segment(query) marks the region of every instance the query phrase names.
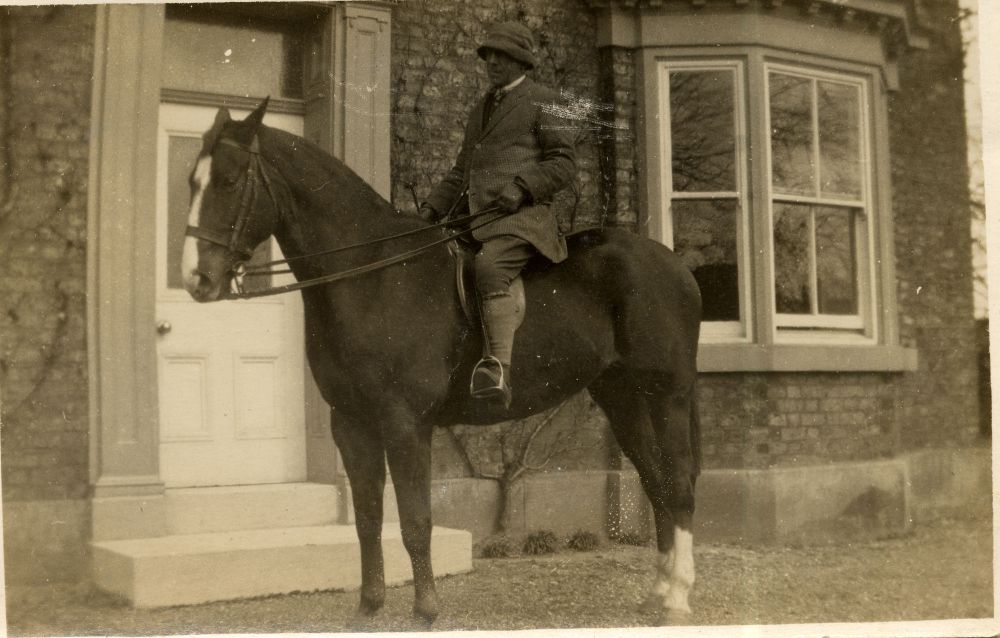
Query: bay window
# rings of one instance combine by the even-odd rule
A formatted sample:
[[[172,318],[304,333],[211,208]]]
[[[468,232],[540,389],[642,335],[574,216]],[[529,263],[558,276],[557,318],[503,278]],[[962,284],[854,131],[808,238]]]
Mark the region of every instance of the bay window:
[[[894,296],[891,286],[891,217],[885,139],[884,92],[877,68],[856,64],[832,64],[820,58],[787,55],[761,47],[717,47],[708,51],[689,48],[664,53],[647,52],[644,75],[653,79],[646,105],[654,115],[645,139],[646,192],[645,209],[651,236],[676,250],[697,281],[704,301],[700,359],[709,370],[907,369],[916,364],[912,353],[895,343]]]
[[[675,250],[695,277],[702,292],[703,318],[698,357],[700,371],[903,371],[917,368],[916,351],[900,344],[895,274],[888,97],[899,84],[898,59],[907,49],[928,47],[911,0],[588,0],[597,17],[598,43],[613,63],[605,91],[627,115],[632,104],[619,98],[636,93],[633,133],[616,133],[607,151],[619,163],[635,152],[639,229]],[[617,211],[627,210],[633,180],[626,175],[624,188],[615,189]]]

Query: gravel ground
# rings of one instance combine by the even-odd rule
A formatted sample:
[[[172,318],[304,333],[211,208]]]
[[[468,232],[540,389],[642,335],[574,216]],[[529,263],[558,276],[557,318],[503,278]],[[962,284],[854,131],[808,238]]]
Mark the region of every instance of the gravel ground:
[[[696,546],[698,578],[691,600],[696,625],[858,622],[993,617],[992,537],[989,519],[947,519],[925,524],[903,537],[853,544],[749,549],[729,546]],[[637,610],[652,581],[652,549],[607,545],[593,552],[577,553],[567,551],[542,558],[476,559],[473,573],[440,579],[438,588],[443,608],[434,630],[502,630],[506,629],[645,626],[652,620]],[[80,587],[8,587],[8,627],[10,635],[135,635],[209,633],[251,633],[425,630],[409,616],[413,588],[406,586],[388,590],[386,609],[362,627],[348,625],[357,602],[356,592],[319,592],[155,610],[133,610],[115,598]]]

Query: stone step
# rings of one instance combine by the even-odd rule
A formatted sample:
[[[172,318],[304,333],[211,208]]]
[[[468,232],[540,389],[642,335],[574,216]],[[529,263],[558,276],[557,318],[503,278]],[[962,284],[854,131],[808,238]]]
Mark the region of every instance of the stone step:
[[[137,607],[158,607],[204,603],[302,591],[357,589],[360,585],[360,561],[357,537],[353,525],[325,525],[177,535],[153,538],[92,542],[95,584],[100,588],[124,597]],[[472,538],[466,531],[435,527],[432,536],[432,563],[436,576],[466,572],[472,569]],[[401,584],[413,578],[409,559],[403,546],[399,526],[386,524],[382,534],[387,584]]]
[[[167,534],[172,535],[209,533],[227,531],[331,525],[338,522],[338,491],[335,486],[315,483],[287,483],[279,484],[221,487],[172,488],[165,490]]]

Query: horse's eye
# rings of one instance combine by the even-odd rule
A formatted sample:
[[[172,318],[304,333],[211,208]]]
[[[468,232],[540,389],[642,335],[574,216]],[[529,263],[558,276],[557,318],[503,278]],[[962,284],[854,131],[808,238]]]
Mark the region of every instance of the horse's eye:
[[[219,176],[219,182],[222,187],[228,190],[234,189],[239,181],[239,176],[235,174],[224,174]]]

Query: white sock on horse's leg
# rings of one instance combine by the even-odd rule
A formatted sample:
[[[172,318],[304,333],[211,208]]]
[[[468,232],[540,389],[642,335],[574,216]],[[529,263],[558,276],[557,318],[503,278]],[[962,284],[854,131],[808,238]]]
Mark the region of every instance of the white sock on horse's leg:
[[[695,568],[693,554],[693,536],[691,532],[679,527],[674,527],[674,546],[671,551],[673,560],[670,566],[668,575],[669,589],[664,598],[664,607],[667,612],[678,612],[684,614],[691,614],[688,598],[695,579]]]
[[[672,547],[667,553],[657,553],[656,576],[652,590],[652,594],[658,598],[661,604],[665,601],[671,587],[670,578],[675,559],[675,551]]]

